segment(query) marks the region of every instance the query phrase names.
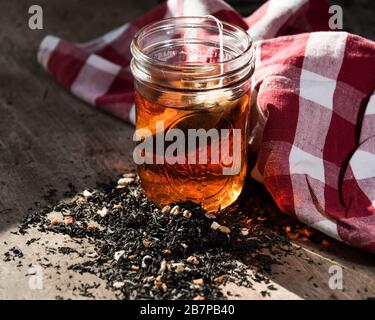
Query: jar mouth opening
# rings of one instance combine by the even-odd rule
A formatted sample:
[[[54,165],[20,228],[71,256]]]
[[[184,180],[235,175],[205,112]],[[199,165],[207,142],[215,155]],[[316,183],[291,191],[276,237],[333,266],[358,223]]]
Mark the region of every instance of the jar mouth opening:
[[[175,29],[182,29],[197,30],[199,27],[216,33],[219,38],[218,27],[216,21],[205,16],[182,16],[163,19],[145,26],[138,31],[134,37],[131,44],[131,52],[135,60],[141,61],[155,67],[181,71],[185,70],[188,72],[195,69],[210,70],[220,68],[225,65],[234,64],[246,56],[247,63],[252,62],[253,58],[253,41],[247,32],[243,29],[231,23],[220,21],[223,27],[223,38],[231,36],[234,40],[241,41],[243,47],[235,49],[239,50],[232,55],[222,61],[198,62],[185,63],[177,62],[167,62],[157,57],[150,55],[142,43],[149,37],[159,32],[166,33],[170,30]],[[193,44],[198,39],[180,39],[181,42],[185,41],[185,43]],[[226,47],[225,38],[222,46]],[[176,38],[170,41],[178,41]]]

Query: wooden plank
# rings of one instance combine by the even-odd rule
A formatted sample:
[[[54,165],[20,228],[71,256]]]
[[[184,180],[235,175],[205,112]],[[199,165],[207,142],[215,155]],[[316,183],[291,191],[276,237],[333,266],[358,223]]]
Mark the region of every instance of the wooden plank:
[[[308,241],[307,242],[295,241],[296,246],[300,247],[299,252],[296,256],[287,255],[282,261],[282,265],[276,265],[273,270],[271,279],[287,290],[292,292],[305,299],[366,299],[375,296],[375,283],[374,279],[375,271],[375,258],[371,255],[351,248],[341,243],[336,242],[332,244],[332,248],[329,252],[321,246]],[[329,279],[332,275],[330,272],[332,266],[338,267],[342,268],[343,282],[343,289],[332,289],[329,285]],[[351,252],[351,258],[345,252]]]

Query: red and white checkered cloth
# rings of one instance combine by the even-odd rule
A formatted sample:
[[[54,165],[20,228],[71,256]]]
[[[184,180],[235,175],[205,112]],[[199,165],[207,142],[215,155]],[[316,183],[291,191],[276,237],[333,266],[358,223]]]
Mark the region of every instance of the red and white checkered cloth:
[[[253,79],[253,137],[250,142],[251,148],[258,153],[258,161],[252,173],[254,177],[263,182],[280,208],[287,213],[335,238],[375,253],[375,94],[375,42],[344,32],[324,32],[328,27],[328,7],[323,0],[270,0],[248,18],[243,18],[222,0],[169,0],[156,8],[145,16],[126,24],[95,40],[82,44],[74,44],[49,35],[41,43],[38,54],[39,61],[61,84],[80,98],[122,119],[134,123],[135,113],[133,102],[133,81],[129,68],[131,56],[129,46],[134,35],[143,25],[166,17],[186,15],[213,15],[222,20],[230,22],[246,29],[256,42],[256,69]]]

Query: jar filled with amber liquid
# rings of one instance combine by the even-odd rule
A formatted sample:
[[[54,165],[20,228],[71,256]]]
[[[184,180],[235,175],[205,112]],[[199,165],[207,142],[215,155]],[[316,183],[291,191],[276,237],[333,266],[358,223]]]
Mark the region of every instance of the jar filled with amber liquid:
[[[250,80],[254,70],[253,48],[251,39],[245,31],[234,25],[220,21],[210,15],[206,17],[179,17],[162,20],[144,27],[136,35],[131,45],[132,56],[131,68],[135,81],[136,129],[134,136],[136,143],[133,155],[138,167],[138,172],[142,186],[148,198],[159,206],[181,201],[191,201],[200,204],[210,212],[222,209],[233,203],[241,193],[246,178],[249,134]]]

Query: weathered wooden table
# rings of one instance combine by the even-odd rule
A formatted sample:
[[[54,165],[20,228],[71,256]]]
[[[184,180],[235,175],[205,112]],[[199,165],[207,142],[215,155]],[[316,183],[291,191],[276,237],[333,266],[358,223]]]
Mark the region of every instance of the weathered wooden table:
[[[36,48],[45,34],[54,34],[73,41],[83,41],[93,38],[142,14],[154,6],[159,1],[143,0],[132,1],[110,0],[105,1],[93,0],[37,1],[44,8],[44,30],[34,31],[27,28],[28,9],[35,1],[4,1],[0,2],[1,19],[0,24],[0,258],[10,246],[18,246],[25,255],[22,264],[0,261],[0,298],[31,298],[52,299],[59,295],[65,298],[77,298],[71,290],[72,286],[78,286],[83,282],[103,282],[92,275],[80,275],[71,271],[58,273],[49,268],[44,270],[44,290],[31,290],[26,276],[29,264],[44,260],[42,243],[48,243],[51,248],[67,243],[73,248],[74,244],[68,237],[45,235],[38,241],[27,247],[13,232],[27,211],[46,205],[49,201],[63,199],[65,191],[69,190],[69,183],[73,183],[78,191],[95,186],[97,182],[107,182],[119,174],[134,168],[131,157],[131,144],[132,127],[120,121],[86,105],[61,88],[36,62]],[[288,267],[282,266],[274,268],[275,276],[271,279],[280,289],[267,298],[306,298],[310,299],[325,298],[367,298],[375,295],[375,259],[372,255],[335,243],[331,252],[309,242],[295,243],[302,246],[302,256],[286,258]],[[375,39],[374,1],[333,1],[345,6],[344,19],[349,30],[370,38]],[[328,285],[329,269],[333,264],[343,267],[344,290],[331,290]],[[233,1],[234,5],[247,15],[263,1]],[[255,290],[232,288],[243,298],[262,299],[260,287]],[[57,255],[48,257],[50,263],[62,265],[62,269],[76,259],[69,256]],[[93,291],[96,298],[113,298],[114,294],[103,286]],[[26,236],[30,238],[36,236],[32,233]]]

